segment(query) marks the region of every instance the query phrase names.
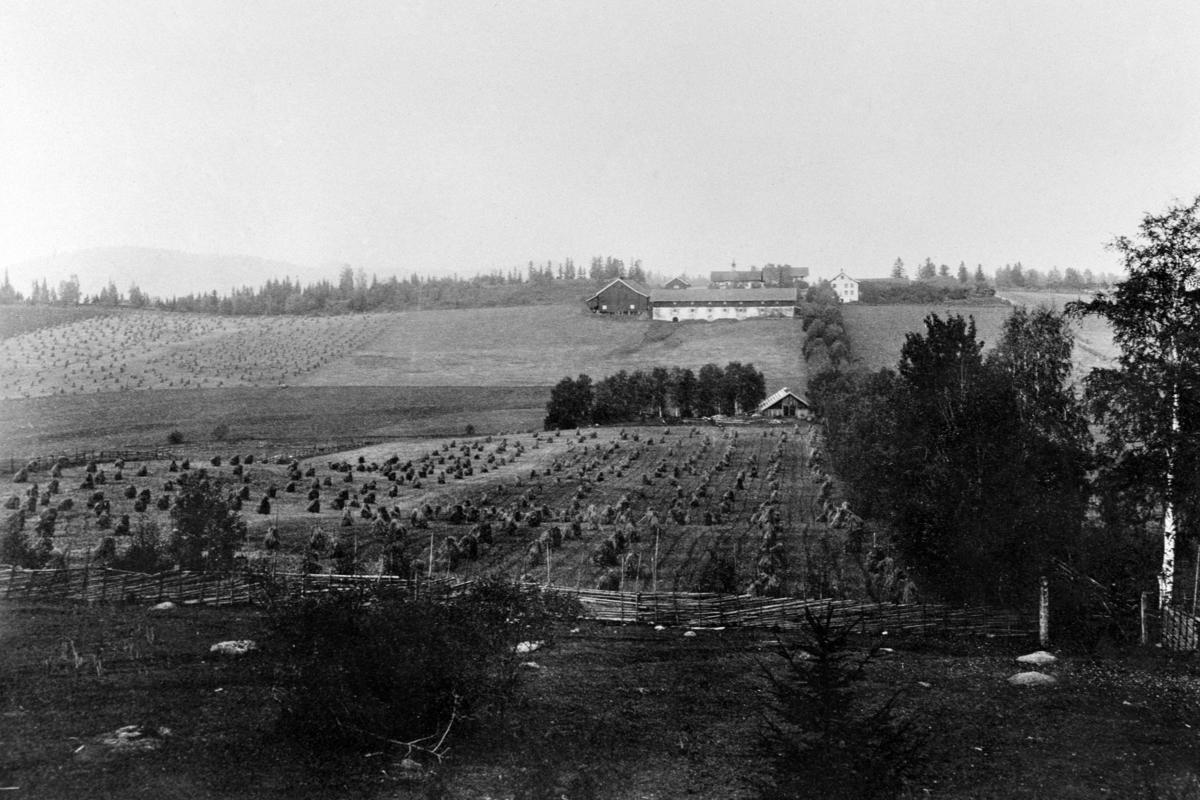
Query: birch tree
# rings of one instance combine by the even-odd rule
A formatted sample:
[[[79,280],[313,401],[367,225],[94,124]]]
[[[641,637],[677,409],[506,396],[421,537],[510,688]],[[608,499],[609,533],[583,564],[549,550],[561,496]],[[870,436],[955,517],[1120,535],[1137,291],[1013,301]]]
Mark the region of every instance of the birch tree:
[[[1090,301],[1069,304],[1071,314],[1103,316],[1110,324],[1120,352],[1116,369],[1095,369],[1086,381],[1086,397],[1096,420],[1103,425],[1109,468],[1145,485],[1137,487],[1157,516],[1161,514],[1162,558],[1158,579],[1160,609],[1170,605],[1174,592],[1176,542],[1182,519],[1187,516],[1200,453],[1200,199],[1176,205],[1160,215],[1146,215],[1135,237],[1118,237],[1110,246],[1123,260],[1129,278]]]

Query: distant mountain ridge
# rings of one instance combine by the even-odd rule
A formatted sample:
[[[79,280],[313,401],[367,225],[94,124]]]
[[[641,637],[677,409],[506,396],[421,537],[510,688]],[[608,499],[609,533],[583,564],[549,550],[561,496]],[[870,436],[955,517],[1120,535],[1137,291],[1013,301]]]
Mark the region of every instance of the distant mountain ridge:
[[[246,286],[257,287],[269,280],[290,277],[305,283],[326,279],[337,280],[336,268],[303,266],[287,262],[242,255],[201,254],[147,247],[122,246],[94,248],[58,254],[5,266],[14,289],[28,296],[33,282],[45,280],[52,289],[72,275],[77,275],[84,295],[96,295],[111,279],[123,295],[133,283],[149,295],[162,298],[216,292],[226,296],[232,288]]]

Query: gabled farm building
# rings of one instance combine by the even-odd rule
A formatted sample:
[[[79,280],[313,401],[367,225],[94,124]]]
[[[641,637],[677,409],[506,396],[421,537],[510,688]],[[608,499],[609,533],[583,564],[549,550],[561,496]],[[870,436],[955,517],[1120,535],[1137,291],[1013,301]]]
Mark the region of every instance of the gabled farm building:
[[[635,281],[623,278],[616,278],[586,301],[588,306],[594,313],[619,314],[630,314],[634,315],[650,312],[650,290]]]
[[[759,270],[750,270],[740,271],[735,269],[728,271],[712,271],[710,275],[710,288],[760,288],[763,284],[763,273]]]
[[[736,320],[752,318],[794,318],[797,299],[797,289],[769,289],[759,288],[737,289],[693,289],[651,289],[650,300],[653,319],[676,322],[690,320]]]
[[[691,284],[682,277],[677,277],[666,283],[664,287],[666,289],[683,289],[690,288]]]
[[[770,396],[759,405],[756,411],[764,416],[776,418],[783,417],[795,417],[810,409],[809,403],[799,395],[785,387]]]
[[[830,281],[832,286],[840,301],[848,303],[851,302],[858,302],[859,298],[859,281],[852,278],[843,271]]]

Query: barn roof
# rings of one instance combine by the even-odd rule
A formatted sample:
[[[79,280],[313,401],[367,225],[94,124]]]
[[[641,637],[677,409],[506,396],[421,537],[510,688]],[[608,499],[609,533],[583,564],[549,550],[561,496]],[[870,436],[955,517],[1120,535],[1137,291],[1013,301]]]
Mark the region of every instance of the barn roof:
[[[639,283],[626,278],[618,278],[611,281],[588,299],[590,300],[595,298],[615,284],[622,283],[635,292],[644,296],[650,297],[651,291]]]
[[[782,400],[786,396],[790,395],[799,401],[804,407],[809,408],[809,403],[802,397],[785,386],[766,399],[757,407],[756,412],[761,412],[771,407]]]
[[[651,302],[676,302],[680,303],[697,302],[755,302],[774,301],[795,302],[797,298],[797,290],[793,288],[783,289],[777,288],[718,289],[698,288],[689,288],[685,289],[652,289],[650,296]]]
[[[739,282],[762,281],[763,277],[762,272],[758,270],[742,271],[733,270],[735,271],[713,271],[710,278],[712,282]]]
[[[671,284],[681,284],[685,287],[689,287],[692,285],[681,276],[673,279],[667,283],[668,288]]]

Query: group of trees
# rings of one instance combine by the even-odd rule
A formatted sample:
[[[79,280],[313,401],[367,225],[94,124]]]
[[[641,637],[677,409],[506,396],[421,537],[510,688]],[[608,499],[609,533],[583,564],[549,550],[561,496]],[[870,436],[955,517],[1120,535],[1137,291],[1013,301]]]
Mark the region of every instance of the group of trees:
[[[766,396],[765,376],[752,365],[734,361],[722,368],[716,364],[706,364],[696,373],[686,368],[656,367],[648,371],[621,371],[594,384],[588,375],[582,374],[576,379],[565,377],[552,389],[544,424],[546,429],[574,428],[583,425],[628,422],[650,417],[664,419],[668,417],[688,418],[724,414],[750,413]]]
[[[1067,291],[1105,289],[1116,281],[1116,277],[1107,273],[1096,274],[1086,269],[1081,271],[1071,266],[1062,271],[1055,267],[1044,273],[1036,269],[1024,267],[1020,261],[1013,264],[1006,264],[996,270],[993,281],[995,286],[1001,288],[1034,288],[1058,289]],[[956,269],[945,263],[937,265],[928,257],[916,267],[915,278],[920,281],[939,281],[946,283],[954,281],[963,286],[974,284],[978,286],[986,285],[990,282],[980,263],[973,271],[962,260]],[[908,280],[910,276],[903,260],[898,257],[891,267],[890,277],[895,280]]]
[[[1051,558],[1064,556],[1079,532],[1087,499],[1086,474],[1090,463],[1082,408],[1065,384],[1070,371],[1071,333],[1065,316],[1043,308],[1032,312],[1016,311],[1006,323],[1002,342],[985,358],[973,322],[959,316],[926,318],[926,334],[909,334],[897,369],[866,375],[826,370],[810,383],[810,398],[826,422],[826,446],[832,466],[845,482],[852,506],[866,514],[889,521],[900,552],[927,589],[948,600],[1008,601],[1029,596],[1030,585]]]
[[[1137,236],[1114,241],[1129,276],[1111,292],[1069,305],[1066,311],[1016,309],[1005,323],[1001,342],[985,356],[972,319],[927,317],[924,334],[908,334],[897,369],[868,374],[826,370],[810,381],[809,396],[824,420],[827,453],[857,511],[889,522],[899,551],[930,592],[947,599],[1008,601],[1031,597],[1034,582],[1057,560],[1075,565],[1121,595],[1133,598],[1154,571],[1154,542],[1159,539],[1159,604],[1166,607],[1175,595],[1175,553],[1180,536],[1195,539],[1200,535],[1200,340],[1200,200],[1144,219]],[[1079,396],[1071,386],[1072,316],[1102,316],[1111,326],[1120,354],[1115,367],[1093,370]]]

